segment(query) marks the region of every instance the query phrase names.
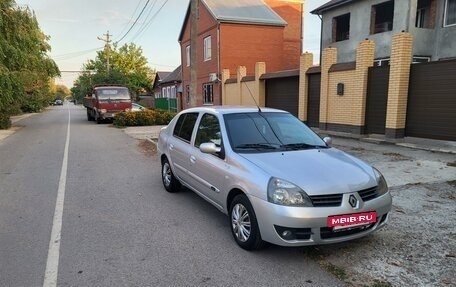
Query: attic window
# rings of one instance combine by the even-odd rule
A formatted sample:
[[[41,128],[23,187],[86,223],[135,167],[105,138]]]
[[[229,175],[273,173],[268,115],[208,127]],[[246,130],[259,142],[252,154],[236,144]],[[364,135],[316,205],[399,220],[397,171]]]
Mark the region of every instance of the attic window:
[[[350,24],[350,13],[333,18],[332,36],[333,42],[343,41],[344,40],[348,40],[349,38]]]
[[[416,17],[415,26],[418,28],[428,28],[433,29],[435,25],[436,7],[436,0],[418,0]]]
[[[381,33],[383,32],[392,31],[393,27],[394,9],[394,1],[389,1],[377,5],[373,5],[371,11],[371,34]]]

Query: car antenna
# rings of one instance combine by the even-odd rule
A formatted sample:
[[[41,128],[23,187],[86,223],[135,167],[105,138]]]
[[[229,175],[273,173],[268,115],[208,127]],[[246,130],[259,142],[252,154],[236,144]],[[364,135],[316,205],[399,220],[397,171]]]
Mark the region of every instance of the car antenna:
[[[248,90],[250,95],[258,109],[258,113],[259,112],[261,113],[262,111],[251,91],[247,84],[244,81],[244,83]]]

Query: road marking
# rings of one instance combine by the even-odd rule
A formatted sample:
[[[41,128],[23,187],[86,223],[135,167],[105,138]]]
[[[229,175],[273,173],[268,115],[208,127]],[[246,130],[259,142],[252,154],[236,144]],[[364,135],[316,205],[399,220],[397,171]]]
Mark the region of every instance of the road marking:
[[[68,122],[66,140],[63,159],[59,182],[58,190],[53,221],[53,223],[50,240],[45,275],[43,285],[45,287],[57,286],[58,271],[59,257],[61,238],[62,222],[64,202],[66,184],[68,161],[68,155],[70,135],[70,117],[71,119],[69,104],[68,107]]]

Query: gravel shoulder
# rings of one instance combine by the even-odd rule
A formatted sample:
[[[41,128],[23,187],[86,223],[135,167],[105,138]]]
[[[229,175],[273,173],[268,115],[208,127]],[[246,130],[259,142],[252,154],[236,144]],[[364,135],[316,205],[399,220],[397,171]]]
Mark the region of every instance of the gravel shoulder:
[[[377,167],[384,175],[389,184],[393,199],[393,207],[389,217],[389,224],[373,235],[357,240],[340,244],[313,247],[307,252],[314,257],[329,271],[336,275],[350,286],[456,286],[456,229],[454,225],[456,221],[456,155],[420,151],[389,145],[370,144],[348,139],[336,139],[334,146],[361,158]]]

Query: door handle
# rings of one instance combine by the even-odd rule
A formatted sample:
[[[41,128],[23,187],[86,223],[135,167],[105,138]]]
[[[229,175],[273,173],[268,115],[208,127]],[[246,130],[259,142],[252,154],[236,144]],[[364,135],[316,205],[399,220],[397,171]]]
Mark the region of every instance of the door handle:
[[[190,156],[190,161],[193,165],[196,161],[196,157],[194,156]]]
[[[173,144],[169,144],[169,150],[173,150],[174,149],[174,145]]]

